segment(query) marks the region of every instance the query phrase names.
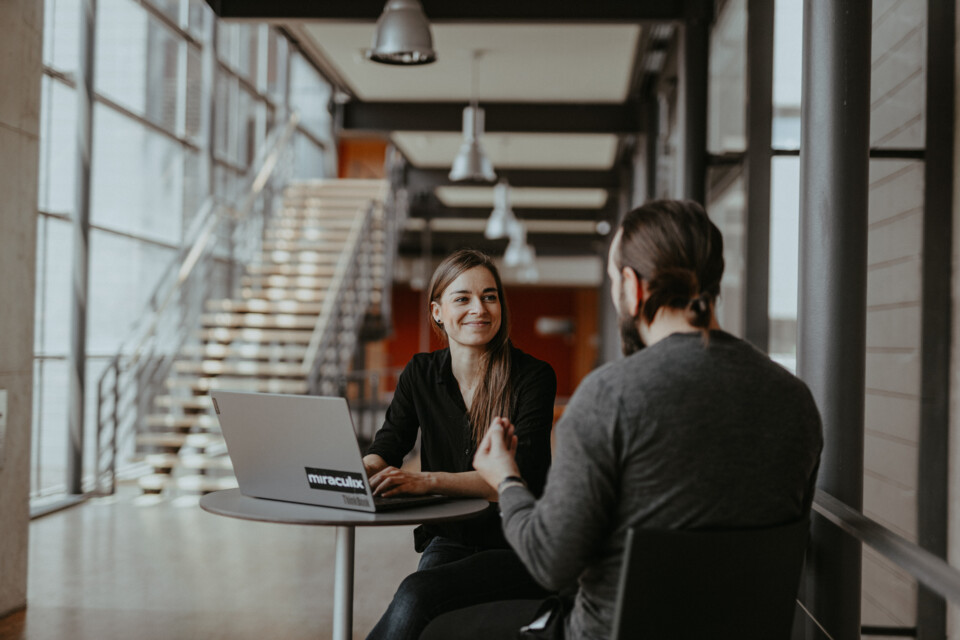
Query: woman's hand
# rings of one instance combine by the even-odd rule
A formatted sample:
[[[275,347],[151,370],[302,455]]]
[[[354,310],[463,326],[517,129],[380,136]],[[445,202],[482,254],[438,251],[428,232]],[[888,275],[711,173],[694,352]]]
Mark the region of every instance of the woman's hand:
[[[420,495],[432,493],[436,493],[436,483],[431,473],[417,472],[411,472],[388,466],[369,478],[370,485],[374,495],[388,497],[402,495]]]
[[[491,424],[478,448],[473,461],[474,468],[478,471],[483,479],[495,490],[503,479],[512,475],[519,476],[520,472],[515,460],[518,440],[514,432],[514,425],[504,418],[495,418]]]
[[[368,479],[380,471],[389,466],[387,462],[379,455],[375,454],[368,454],[361,459],[364,466]]]

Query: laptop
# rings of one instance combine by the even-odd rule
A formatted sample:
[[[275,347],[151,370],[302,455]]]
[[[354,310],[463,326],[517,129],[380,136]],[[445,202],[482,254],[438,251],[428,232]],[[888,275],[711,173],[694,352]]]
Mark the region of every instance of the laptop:
[[[341,397],[330,397],[215,391],[210,393],[233,466],[241,493],[253,497],[370,512],[418,506],[445,500],[442,495],[406,496],[386,498],[373,496],[362,461],[347,401]]]

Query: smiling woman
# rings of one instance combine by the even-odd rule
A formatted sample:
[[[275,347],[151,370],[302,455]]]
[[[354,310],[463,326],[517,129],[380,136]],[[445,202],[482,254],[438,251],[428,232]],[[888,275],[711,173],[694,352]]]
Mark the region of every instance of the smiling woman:
[[[497,495],[472,467],[475,449],[493,420],[504,416],[517,426],[517,455],[522,476],[534,494],[541,493],[550,461],[550,437],[557,378],[551,366],[514,348],[509,339],[509,314],[497,268],[486,254],[464,249],[446,258],[436,269],[429,288],[432,328],[448,346],[435,352],[416,354],[402,373],[384,423],[363,460],[373,489],[378,495],[428,494],[497,499]],[[416,638],[434,616],[465,604],[504,598],[504,587],[519,598],[537,598],[544,594],[503,539],[497,506],[493,505],[483,517],[465,522],[419,527],[415,532],[416,550],[423,552],[417,572],[403,581],[386,613],[371,633],[370,638]],[[400,470],[402,460],[415,444],[418,434],[421,438],[421,472]]]

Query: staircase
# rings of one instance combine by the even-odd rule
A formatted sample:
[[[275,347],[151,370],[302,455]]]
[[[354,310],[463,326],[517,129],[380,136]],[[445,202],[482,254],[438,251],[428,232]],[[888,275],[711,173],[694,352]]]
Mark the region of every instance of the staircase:
[[[384,211],[387,183],[367,180],[324,180],[291,185],[284,190],[282,208],[265,226],[260,257],[244,268],[236,298],[206,300],[195,332],[178,351],[164,383],[165,391],[154,398],[150,413],[141,422],[136,437],[136,452],[153,472],[138,479],[139,487],[146,493],[180,494],[210,491],[237,486],[208,393],[211,389],[298,394],[313,393],[342,394],[343,376],[347,374],[364,324],[384,325],[381,303],[388,294],[393,239]]]

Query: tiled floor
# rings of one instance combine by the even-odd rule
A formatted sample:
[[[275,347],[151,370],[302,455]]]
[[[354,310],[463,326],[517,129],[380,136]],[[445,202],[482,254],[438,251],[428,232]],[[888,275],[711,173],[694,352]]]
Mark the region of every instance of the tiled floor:
[[[82,505],[32,521],[27,611],[0,621],[0,640],[228,639],[235,640],[272,638],[317,640],[330,637],[332,624],[334,533],[332,528],[269,524],[215,516],[199,509],[196,498],[157,500],[134,496],[91,500]],[[412,526],[356,529],[354,638],[363,638],[385,608],[402,578],[415,569],[418,558],[412,543]]]

